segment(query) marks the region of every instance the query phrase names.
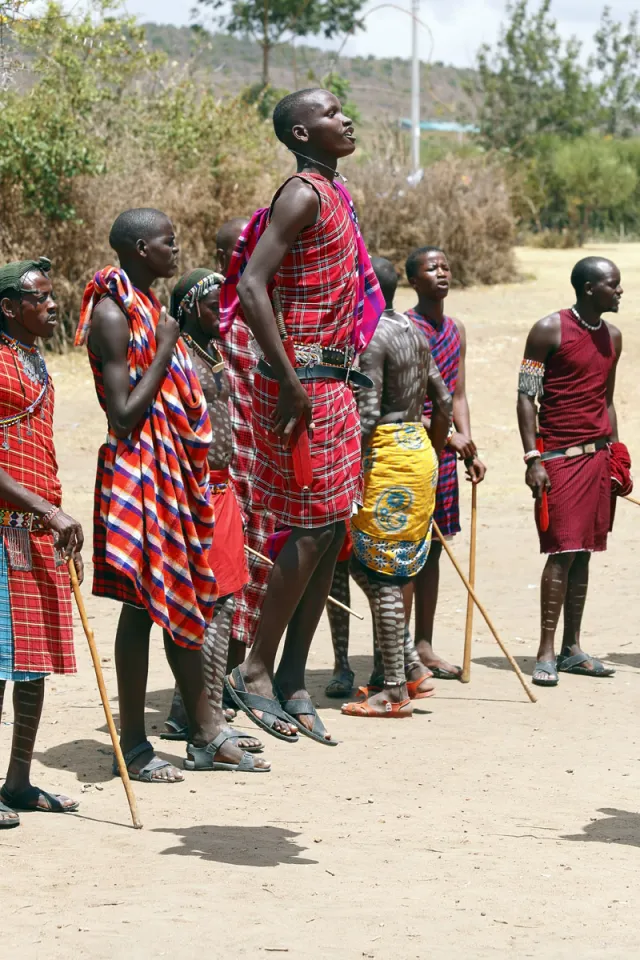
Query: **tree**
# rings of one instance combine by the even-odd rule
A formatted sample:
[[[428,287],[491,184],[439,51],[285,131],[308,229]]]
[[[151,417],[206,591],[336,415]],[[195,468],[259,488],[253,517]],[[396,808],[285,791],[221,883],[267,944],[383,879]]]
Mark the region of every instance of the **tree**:
[[[638,176],[634,167],[619,154],[615,140],[588,137],[561,144],[552,157],[553,170],[562,187],[567,202],[569,219],[578,225],[580,244],[584,242],[592,214],[621,211],[634,192],[638,183]]]
[[[638,14],[634,12],[630,16],[626,30],[622,23],[614,21],[609,7],[604,7],[600,26],[595,35],[596,54],[590,59],[590,67],[599,71],[601,77],[599,88],[601,121],[607,133],[613,136],[629,136],[637,130],[640,119],[640,38]]]
[[[360,14],[366,0],[229,0],[198,0],[199,6],[213,11],[216,24],[222,29],[232,34],[250,37],[261,46],[263,55],[262,82],[265,87],[270,84],[270,55],[273,47],[288,38],[322,35],[328,39],[340,33],[351,33],[363,28],[364,22]]]
[[[580,44],[573,38],[565,42],[558,32],[556,21],[550,15],[551,0],[543,0],[537,10],[530,12],[528,0],[516,0],[507,6],[508,22],[503,28],[495,48],[484,45],[478,53],[478,91],[482,99],[479,114],[480,136],[485,146],[506,150],[517,156],[531,156],[535,151],[536,138],[542,133],[553,133],[566,138],[581,136],[591,128],[596,110],[596,93],[579,62]]]

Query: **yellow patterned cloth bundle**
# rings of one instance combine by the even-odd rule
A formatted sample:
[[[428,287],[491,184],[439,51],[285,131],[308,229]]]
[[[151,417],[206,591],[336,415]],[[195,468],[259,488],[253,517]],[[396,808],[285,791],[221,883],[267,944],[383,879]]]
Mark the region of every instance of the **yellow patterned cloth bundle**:
[[[410,579],[418,574],[426,562],[431,540],[431,530],[438,477],[438,461],[424,426],[416,423],[382,424],[375,429],[364,457],[364,489],[363,506],[352,520],[353,553],[366,568],[383,577]]]

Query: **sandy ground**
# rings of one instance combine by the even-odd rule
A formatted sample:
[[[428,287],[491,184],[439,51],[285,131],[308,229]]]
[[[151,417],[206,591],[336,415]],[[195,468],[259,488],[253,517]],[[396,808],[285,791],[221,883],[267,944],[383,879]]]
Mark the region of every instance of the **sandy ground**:
[[[122,784],[111,777],[109,741],[83,634],[78,630],[79,676],[50,682],[34,768],[34,782],[82,798],[81,813],[71,816],[24,815],[21,829],[0,834],[3,882],[2,957],[45,958],[258,957],[287,954],[292,960],[473,957],[618,958],[639,956],[640,931],[633,921],[640,905],[636,850],[640,845],[640,738],[635,728],[640,662],[633,552],[640,530],[640,509],[622,502],[609,552],[594,559],[584,635],[585,648],[617,664],[617,677],[604,682],[564,676],[558,689],[540,691],[537,705],[530,704],[478,615],[471,685],[440,682],[436,697],[408,723],[398,725],[344,718],[322,692],[331,668],[330,634],[324,622],[309,659],[309,686],[331,730],[343,742],[333,751],[303,739],[295,747],[267,738],[273,773],[264,777],[190,773],[180,786],[135,785],[145,830],[131,830]],[[571,302],[568,277],[577,253],[524,250],[519,253],[525,284],[452,293],[449,310],[467,324],[469,346],[468,381],[475,437],[490,469],[479,496],[478,589],[507,644],[529,675],[537,641],[540,560],[523,471],[514,410],[516,373],[527,329],[539,317]],[[58,393],[58,448],[67,506],[89,528],[95,452],[105,428],[83,355],[52,361]],[[621,265],[626,293],[620,318],[626,349],[617,381],[621,436],[639,457],[638,386],[632,367],[640,349],[640,246],[601,248]],[[442,654],[461,660],[466,597],[446,557],[436,638]],[[173,687],[158,635],[152,654],[148,700],[149,734],[158,736]],[[117,707],[112,650],[117,608],[90,598],[85,589],[114,711]],[[352,651],[360,683],[369,675],[370,625],[353,620]],[[11,715],[0,729],[2,758],[9,752]],[[180,762],[180,745],[161,744],[161,754]],[[464,532],[455,543],[456,555],[465,560],[469,543]],[[471,496],[464,487],[463,512],[466,528]],[[354,604],[365,613],[364,598],[354,586]],[[406,290],[398,305],[411,305]]]

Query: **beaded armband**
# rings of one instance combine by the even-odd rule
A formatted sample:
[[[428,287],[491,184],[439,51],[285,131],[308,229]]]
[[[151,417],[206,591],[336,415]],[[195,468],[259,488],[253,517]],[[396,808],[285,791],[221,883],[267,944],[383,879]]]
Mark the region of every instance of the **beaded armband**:
[[[520,366],[518,381],[518,392],[534,398],[543,396],[543,382],[545,371],[545,364],[542,362],[524,358]]]

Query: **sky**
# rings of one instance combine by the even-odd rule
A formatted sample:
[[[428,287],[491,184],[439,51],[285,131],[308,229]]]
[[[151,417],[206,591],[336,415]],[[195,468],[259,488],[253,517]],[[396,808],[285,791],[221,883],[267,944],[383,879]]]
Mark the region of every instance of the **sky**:
[[[505,0],[420,0],[420,19],[429,27],[420,31],[420,58],[428,62],[438,61],[463,67],[473,66],[477,49],[483,42],[494,43],[505,15]],[[410,8],[409,0],[384,4],[382,0],[370,0],[366,8],[366,30],[348,40],[343,50],[345,56],[368,55],[409,57],[411,50],[411,19],[396,7]],[[564,36],[575,35],[587,44],[598,26],[605,0],[553,0],[552,11]],[[190,23],[190,9],[196,4],[187,0],[125,0],[124,5],[128,12],[143,20],[184,25]],[[616,19],[627,21],[629,15],[638,5],[636,0],[617,0],[611,3]],[[336,50],[343,38],[321,45]]]

